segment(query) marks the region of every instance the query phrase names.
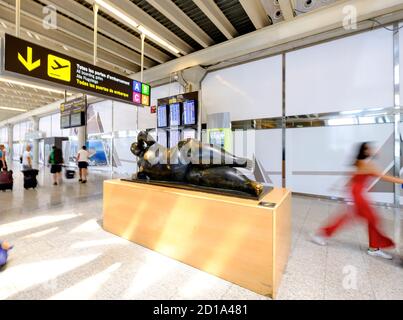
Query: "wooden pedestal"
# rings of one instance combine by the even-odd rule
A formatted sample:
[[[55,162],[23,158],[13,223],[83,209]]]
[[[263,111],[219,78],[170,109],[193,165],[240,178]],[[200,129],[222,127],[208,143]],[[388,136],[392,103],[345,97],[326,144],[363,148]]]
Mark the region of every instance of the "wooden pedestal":
[[[105,230],[216,276],[263,295],[275,297],[279,286],[280,280],[288,259],[291,241],[291,191],[284,189],[275,189],[265,196],[261,201],[277,203],[273,209],[259,206],[257,201],[193,191],[114,180],[104,181],[104,216],[103,225]]]

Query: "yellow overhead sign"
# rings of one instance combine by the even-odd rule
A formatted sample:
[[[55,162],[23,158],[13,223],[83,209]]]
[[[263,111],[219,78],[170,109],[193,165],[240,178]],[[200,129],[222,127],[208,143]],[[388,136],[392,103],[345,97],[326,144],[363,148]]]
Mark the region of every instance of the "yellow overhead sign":
[[[71,78],[71,63],[70,61],[54,55],[50,54],[48,56],[48,68],[47,72],[50,77],[68,82],[70,82]]]

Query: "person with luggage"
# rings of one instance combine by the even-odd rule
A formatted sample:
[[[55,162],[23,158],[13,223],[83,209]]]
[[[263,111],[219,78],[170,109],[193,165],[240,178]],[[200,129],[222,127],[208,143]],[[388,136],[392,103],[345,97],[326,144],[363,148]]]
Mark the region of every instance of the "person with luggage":
[[[1,272],[4,268],[7,262],[8,258],[8,251],[12,249],[13,247],[11,244],[6,241],[0,241],[0,270]]]
[[[23,153],[22,158],[22,162],[23,170],[31,170],[32,168],[32,161],[31,146],[27,144],[26,149]]]
[[[51,167],[50,171],[53,177],[53,185],[57,186],[60,182],[61,176],[62,167],[63,163],[64,163],[61,149],[60,149],[55,146],[53,146],[49,156],[48,163],[49,163]]]
[[[88,151],[87,150],[86,146],[83,146],[79,151],[77,155],[77,160],[79,171],[79,182],[85,183],[87,182],[88,170],[88,161],[90,157],[90,155]]]
[[[0,144],[0,170],[7,171],[6,154],[6,152],[4,144]]]

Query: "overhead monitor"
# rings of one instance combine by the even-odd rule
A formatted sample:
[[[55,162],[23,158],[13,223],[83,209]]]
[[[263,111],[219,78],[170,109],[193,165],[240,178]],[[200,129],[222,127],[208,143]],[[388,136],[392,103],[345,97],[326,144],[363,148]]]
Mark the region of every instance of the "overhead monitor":
[[[169,119],[170,126],[180,126],[181,124],[181,103],[172,103],[174,104],[170,104],[170,108]]]
[[[162,105],[157,107],[157,127],[160,128],[164,128],[168,126],[168,109],[167,105]]]
[[[180,134],[181,134],[180,130],[170,130],[169,139],[169,148],[173,148],[174,147],[179,143],[180,139]]]
[[[183,125],[195,125],[197,120],[196,121],[197,115],[197,107],[196,100],[186,100],[183,105]]]

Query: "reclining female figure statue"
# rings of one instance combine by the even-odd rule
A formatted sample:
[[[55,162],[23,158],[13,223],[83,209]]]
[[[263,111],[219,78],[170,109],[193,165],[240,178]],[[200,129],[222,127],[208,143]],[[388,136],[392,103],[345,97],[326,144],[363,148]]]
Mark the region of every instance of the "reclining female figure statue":
[[[204,144],[194,139],[181,140],[175,147],[169,149],[159,144],[149,135],[145,132],[140,132],[137,138],[137,142],[133,143],[131,147],[131,151],[138,159],[139,170],[137,174],[137,179],[153,180],[156,181],[179,182],[213,188],[240,191],[256,197],[259,197],[263,191],[263,185],[250,179],[234,168],[240,167],[245,168],[248,163],[247,159],[237,157],[221,149],[209,144]]]

